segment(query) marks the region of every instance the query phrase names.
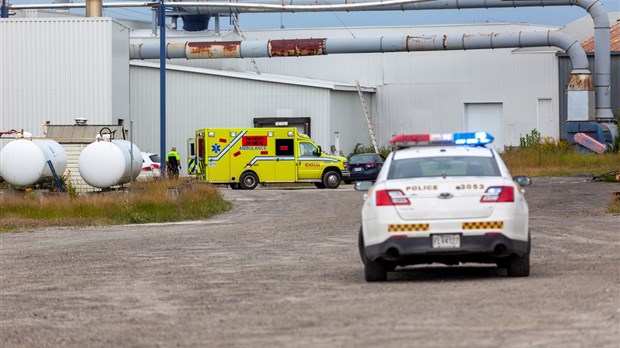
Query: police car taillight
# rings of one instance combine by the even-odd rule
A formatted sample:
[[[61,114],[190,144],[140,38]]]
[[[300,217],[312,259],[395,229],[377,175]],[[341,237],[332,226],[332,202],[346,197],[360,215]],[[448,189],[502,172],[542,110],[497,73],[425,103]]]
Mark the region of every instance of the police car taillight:
[[[407,205],[410,205],[410,202],[406,195],[400,190],[380,190],[376,192],[376,205],[379,206]]]
[[[467,133],[455,133],[433,134],[403,134],[394,136],[390,141],[391,145],[401,148],[413,146],[436,145],[484,145],[492,142],[494,138],[489,134],[485,132],[469,132]]]
[[[514,202],[514,188],[511,186],[500,186],[496,187],[489,187],[479,201],[482,203],[491,203],[510,202]]]

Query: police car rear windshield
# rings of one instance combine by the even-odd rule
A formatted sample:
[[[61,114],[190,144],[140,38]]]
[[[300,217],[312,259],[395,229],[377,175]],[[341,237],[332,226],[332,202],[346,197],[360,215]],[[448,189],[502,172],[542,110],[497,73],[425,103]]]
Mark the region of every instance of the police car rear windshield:
[[[449,156],[445,157],[436,157],[414,158],[395,160],[392,161],[388,175],[388,179],[418,178],[429,177],[464,176],[500,176],[500,171],[494,158],[490,157],[458,156],[452,157]]]

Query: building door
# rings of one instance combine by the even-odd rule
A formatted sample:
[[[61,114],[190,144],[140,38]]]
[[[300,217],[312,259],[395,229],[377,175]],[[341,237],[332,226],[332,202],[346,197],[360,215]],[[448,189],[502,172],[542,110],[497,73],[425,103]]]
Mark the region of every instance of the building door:
[[[465,103],[465,131],[469,132],[480,131],[485,131],[493,136],[495,140],[492,144],[492,147],[500,151],[503,151],[504,145],[504,133],[503,110],[503,103]]]
[[[537,112],[538,112],[537,119],[537,129],[541,135],[541,137],[550,137],[557,138],[553,120],[553,111],[551,99],[538,99],[538,103]]]

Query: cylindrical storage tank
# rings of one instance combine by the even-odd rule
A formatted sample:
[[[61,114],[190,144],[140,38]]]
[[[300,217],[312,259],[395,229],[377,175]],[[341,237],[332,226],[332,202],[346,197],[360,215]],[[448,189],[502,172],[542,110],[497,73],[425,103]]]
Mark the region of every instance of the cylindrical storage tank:
[[[80,174],[84,181],[90,185],[99,188],[106,188],[127,183],[136,178],[140,173],[142,166],[142,156],[138,147],[130,142],[125,140],[114,140],[110,141],[99,141],[92,143],[82,150],[78,164]],[[131,150],[133,153],[133,163],[131,159]]]
[[[18,139],[7,144],[0,153],[0,175],[8,182],[13,185],[20,186],[26,186],[34,184],[46,179],[53,177],[48,161],[50,160],[58,177],[64,174],[67,164],[67,159],[66,152],[58,142],[51,140],[42,140]]]

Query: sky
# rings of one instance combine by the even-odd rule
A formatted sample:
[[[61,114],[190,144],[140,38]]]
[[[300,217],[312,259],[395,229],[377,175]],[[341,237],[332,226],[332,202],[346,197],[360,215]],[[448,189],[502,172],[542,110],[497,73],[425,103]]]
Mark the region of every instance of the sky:
[[[446,10],[403,11],[360,11],[356,12],[282,13],[249,14],[245,13],[239,15],[241,29],[329,27],[339,27],[346,28],[360,26],[420,25],[443,24],[458,24],[496,22],[517,22],[558,26],[563,26],[575,20],[588,15],[582,7],[559,7],[534,7],[486,9]],[[151,9],[130,8],[126,9],[114,9],[104,9],[104,15],[122,19],[136,19],[151,22]],[[608,12],[620,12],[620,0],[599,0]],[[22,4],[53,3],[53,0],[6,0],[12,4]],[[221,29],[231,28],[228,18],[224,18],[221,22]]]

